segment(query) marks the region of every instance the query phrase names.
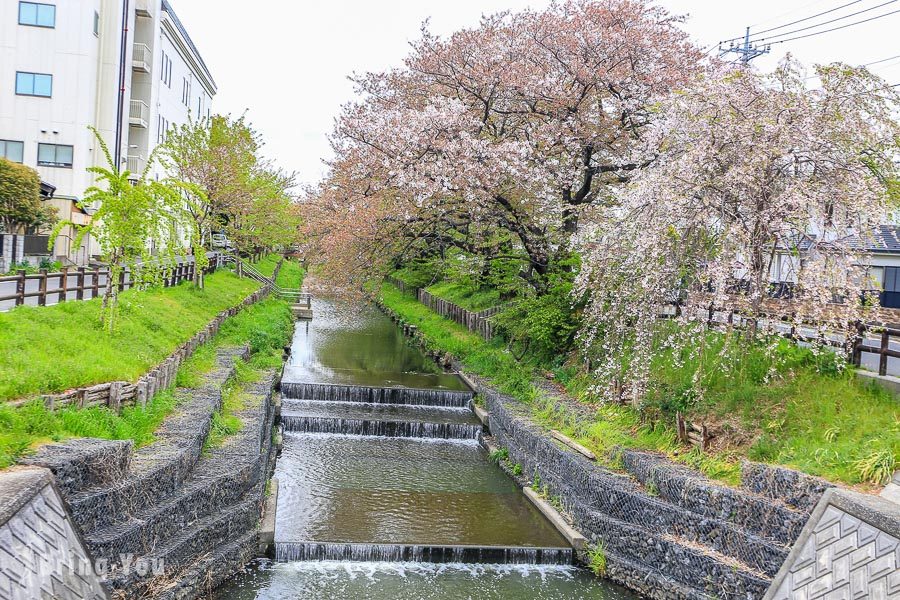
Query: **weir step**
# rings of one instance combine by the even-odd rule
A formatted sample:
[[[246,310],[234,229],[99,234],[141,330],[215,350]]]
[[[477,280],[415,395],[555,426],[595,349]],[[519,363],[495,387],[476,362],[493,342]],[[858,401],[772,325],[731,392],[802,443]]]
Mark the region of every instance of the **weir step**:
[[[331,543],[324,542],[276,542],[276,560],[280,562],[333,560],[369,562],[420,562],[443,563],[565,565],[573,564],[573,550],[569,548],[498,547],[382,544]]]
[[[393,404],[467,408],[475,394],[470,391],[463,391],[436,389],[423,389],[396,387],[372,387],[334,384],[322,384],[282,381],[281,392],[285,398],[300,400],[313,400],[337,402],[349,402],[373,404]]]
[[[286,400],[282,408],[282,423],[286,431],[305,433],[326,433],[391,437],[407,437],[453,439],[478,439],[482,432],[482,425],[468,409],[424,406],[297,400]]]

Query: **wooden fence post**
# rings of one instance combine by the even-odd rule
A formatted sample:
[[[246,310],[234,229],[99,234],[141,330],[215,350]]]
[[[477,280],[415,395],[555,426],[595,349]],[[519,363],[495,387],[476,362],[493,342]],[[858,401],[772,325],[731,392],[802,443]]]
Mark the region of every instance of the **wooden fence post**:
[[[887,375],[888,357],[887,352],[889,349],[890,338],[887,328],[882,333],[880,352],[879,371],[879,375],[883,376]]]
[[[47,287],[48,275],[47,269],[40,269],[39,272],[40,278],[39,283],[39,287],[38,306],[46,306]]]
[[[85,276],[85,267],[78,267],[77,272],[77,279],[76,300],[84,300]]]
[[[120,272],[119,275],[119,279],[118,286],[119,292],[124,291],[125,287],[125,278],[126,274],[125,269],[124,267]]]
[[[67,300],[68,284],[68,272],[69,268],[66,266],[61,269],[60,281],[58,303],[62,303]]]
[[[95,268],[92,274],[92,298],[96,298],[99,294],[99,285],[100,271],[99,267],[95,267]]]
[[[18,306],[24,304],[25,298],[26,270],[17,270],[18,279],[16,282],[16,295],[17,295],[15,303]]]

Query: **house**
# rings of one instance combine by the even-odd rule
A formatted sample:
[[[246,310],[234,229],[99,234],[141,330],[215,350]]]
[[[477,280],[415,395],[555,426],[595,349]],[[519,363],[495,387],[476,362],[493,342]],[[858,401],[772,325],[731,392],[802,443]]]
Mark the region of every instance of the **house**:
[[[885,308],[900,308],[900,225],[882,225],[866,239],[856,238],[850,242],[865,252],[865,263],[868,276],[868,284],[872,289],[880,290],[880,305]],[[797,273],[803,261],[802,253],[810,245],[801,241],[798,255],[783,251],[777,253],[770,270],[770,281],[773,285],[773,295],[777,297],[790,297],[790,289],[797,280]]]
[[[120,167],[139,174],[147,166],[147,159],[173,125],[185,123],[191,117],[208,116],[217,87],[204,60],[168,0],[90,0],[40,1],[0,0],[0,156],[34,167],[44,181],[56,188],[51,201],[61,219],[71,218],[76,224],[89,222],[91,209],[77,206],[94,179],[86,168],[107,163],[89,128],[97,128]],[[81,266],[100,251],[95,241],[88,239],[78,248],[72,247],[76,232],[69,226],[58,237],[52,258]],[[150,177],[161,178],[164,174],[158,165],[150,170]]]

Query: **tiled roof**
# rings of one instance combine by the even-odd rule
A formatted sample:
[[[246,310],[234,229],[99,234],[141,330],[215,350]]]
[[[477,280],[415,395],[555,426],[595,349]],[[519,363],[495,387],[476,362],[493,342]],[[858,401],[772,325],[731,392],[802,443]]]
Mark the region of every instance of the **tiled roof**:
[[[862,240],[856,235],[849,236],[845,241],[851,247],[875,253],[900,253],[900,226],[894,225],[880,225],[868,239]],[[803,252],[809,250],[817,240],[817,236],[813,234],[808,234],[791,242],[791,248]],[[779,244],[779,248],[784,248],[784,244]]]
[[[874,252],[881,252],[900,253],[900,226],[888,225],[881,225],[875,233],[874,237],[866,245],[868,250]]]

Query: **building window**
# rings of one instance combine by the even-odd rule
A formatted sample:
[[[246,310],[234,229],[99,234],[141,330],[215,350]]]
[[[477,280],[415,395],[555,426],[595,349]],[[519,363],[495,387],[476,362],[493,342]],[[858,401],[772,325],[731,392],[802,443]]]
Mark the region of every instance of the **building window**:
[[[49,28],[55,28],[55,23],[56,9],[55,5],[29,2],[19,2],[19,24],[24,25]]]
[[[171,89],[172,71],[172,61],[165,52],[162,53],[161,70],[161,78],[162,82],[166,84]]]
[[[24,143],[20,141],[0,140],[0,156],[14,162],[21,163],[23,162],[24,154]]]
[[[160,115],[158,117],[158,127],[157,144],[162,144],[166,139],[166,133],[169,128],[170,124],[165,118]]]
[[[52,75],[26,72],[16,72],[16,94],[21,95],[48,97],[52,97]]]
[[[185,106],[189,106],[189,102],[191,87],[190,81],[186,77],[183,80],[183,90],[182,101]]]
[[[62,167],[71,168],[73,163],[73,146],[40,143],[38,146],[38,158],[37,162],[39,166]]]
[[[100,17],[99,12],[95,11],[94,13],[93,28],[94,35],[99,37],[100,29]]]

